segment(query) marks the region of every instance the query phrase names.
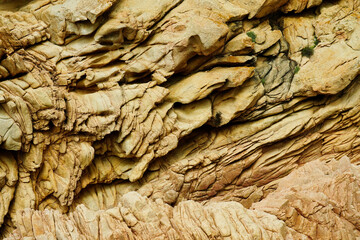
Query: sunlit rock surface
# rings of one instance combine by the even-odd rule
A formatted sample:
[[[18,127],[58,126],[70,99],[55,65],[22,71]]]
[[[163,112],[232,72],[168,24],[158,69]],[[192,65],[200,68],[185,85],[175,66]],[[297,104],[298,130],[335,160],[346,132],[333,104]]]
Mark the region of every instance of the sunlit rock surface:
[[[247,0],[147,0],[36,0],[18,1],[0,0],[0,237],[11,239],[353,239],[360,238],[360,169],[360,2],[356,0]]]

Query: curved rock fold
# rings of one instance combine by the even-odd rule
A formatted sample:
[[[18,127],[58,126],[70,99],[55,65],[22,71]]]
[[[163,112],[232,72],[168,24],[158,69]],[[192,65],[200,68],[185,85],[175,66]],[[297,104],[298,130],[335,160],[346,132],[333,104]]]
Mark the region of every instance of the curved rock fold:
[[[360,2],[356,0],[323,1],[319,0],[229,0],[151,0],[147,1],[131,0],[51,0],[12,1],[0,0],[0,237],[6,239],[353,239],[360,238],[359,164],[360,158]]]

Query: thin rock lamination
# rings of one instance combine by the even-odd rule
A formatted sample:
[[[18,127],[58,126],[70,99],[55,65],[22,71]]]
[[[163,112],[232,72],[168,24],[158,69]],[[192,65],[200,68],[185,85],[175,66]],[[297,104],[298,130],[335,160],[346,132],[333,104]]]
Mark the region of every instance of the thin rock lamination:
[[[216,0],[142,1],[130,0],[87,1],[83,0],[34,1],[0,1],[0,231],[2,238],[87,239],[314,239],[357,239],[360,229],[358,191],[360,84],[358,75],[360,70],[360,2],[356,0],[323,1],[283,0],[226,1]]]

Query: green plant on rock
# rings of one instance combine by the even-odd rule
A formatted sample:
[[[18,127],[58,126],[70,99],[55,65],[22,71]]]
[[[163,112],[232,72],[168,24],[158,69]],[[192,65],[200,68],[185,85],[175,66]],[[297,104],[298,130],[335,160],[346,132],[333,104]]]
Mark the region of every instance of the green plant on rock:
[[[261,78],[261,82],[264,86],[265,84],[265,78]]]
[[[302,56],[310,57],[312,56],[314,52],[314,48],[319,44],[319,41],[315,35],[314,36],[314,42],[313,46],[306,46],[305,48],[301,49],[301,52]]]
[[[302,57],[303,56],[309,57],[312,56],[314,52],[313,47],[307,46],[301,50]]]
[[[320,41],[318,39],[315,34],[314,37],[314,48],[318,45]]]
[[[300,68],[299,66],[296,66],[294,70],[294,75],[299,72]]]
[[[251,38],[252,42],[254,42],[255,44],[256,40],[255,41],[256,37],[256,34],[254,32],[250,31],[246,33],[248,37],[249,36]]]

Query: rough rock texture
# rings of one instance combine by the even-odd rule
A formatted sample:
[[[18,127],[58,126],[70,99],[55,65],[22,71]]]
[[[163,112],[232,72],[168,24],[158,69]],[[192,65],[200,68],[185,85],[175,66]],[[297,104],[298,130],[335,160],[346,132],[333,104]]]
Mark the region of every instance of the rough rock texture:
[[[101,211],[92,211],[82,205],[66,217],[57,211],[44,210],[40,212],[28,209],[20,213],[16,221],[21,224],[11,239],[19,239],[27,237],[35,237],[47,239],[85,239],[88,235],[95,239],[201,239],[214,239],[219,238],[238,239],[242,237],[248,239],[253,238],[262,239],[284,239],[287,230],[284,222],[269,214],[254,210],[247,210],[238,202],[214,203],[204,206],[193,201],[185,201],[173,208],[161,201],[151,201],[135,192],[129,192],[120,199],[117,207]]]
[[[360,139],[360,2],[356,0],[229,0],[91,0],[30,0],[18,1],[0,0],[0,237],[12,239],[284,239],[360,239],[359,185]]]
[[[277,189],[271,193],[263,200],[252,205],[252,208],[273,214],[285,222],[287,226],[292,228],[297,232],[307,235],[310,239],[354,239],[360,236],[359,226],[360,208],[360,168],[350,164],[349,160],[344,157],[340,161],[332,160],[326,163],[317,160],[307,164],[280,180]]]
[[[277,190],[271,193],[260,202],[253,204],[252,210],[247,209],[237,202],[210,202],[204,205],[192,200],[183,201],[173,207],[165,203],[160,199],[151,200],[134,191],[126,193],[119,198],[114,207],[96,210],[80,205],[67,215],[62,215],[58,210],[51,210],[37,211],[29,209],[18,211],[16,218],[17,228],[9,239],[21,239],[26,237],[42,239],[86,239],[90,236],[94,239],[353,239],[360,236],[359,226],[360,204],[360,168],[351,164],[348,158],[343,157],[340,161],[332,160],[328,162],[313,161],[304,165],[279,181]]]

